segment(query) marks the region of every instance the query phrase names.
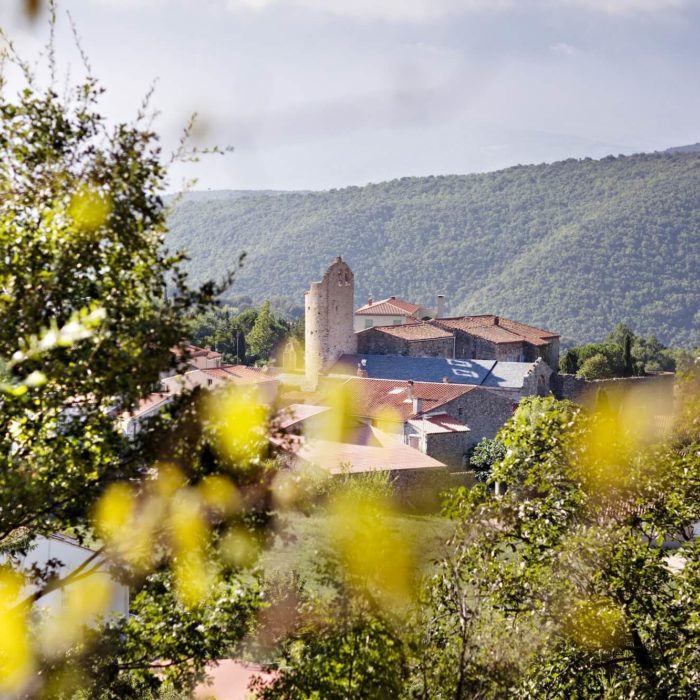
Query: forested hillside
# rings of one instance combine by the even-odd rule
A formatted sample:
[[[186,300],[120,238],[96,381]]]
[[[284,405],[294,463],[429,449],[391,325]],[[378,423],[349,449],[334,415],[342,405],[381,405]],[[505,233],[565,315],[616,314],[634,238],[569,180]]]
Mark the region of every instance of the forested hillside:
[[[301,301],[305,290],[339,253],[355,270],[357,305],[364,304],[369,293],[379,298],[393,294],[427,304],[439,293],[446,293],[449,313],[496,313],[557,331],[579,343],[602,338],[621,320],[643,335],[656,335],[664,344],[697,345],[700,313],[700,153],[689,152],[564,161],[548,165],[520,166],[488,174],[412,178],[324,192],[231,195],[202,193],[181,203],[170,216],[169,248],[190,251],[190,273],[197,280],[224,275],[244,250],[248,255],[231,293],[249,295],[258,301],[271,296],[284,296]]]

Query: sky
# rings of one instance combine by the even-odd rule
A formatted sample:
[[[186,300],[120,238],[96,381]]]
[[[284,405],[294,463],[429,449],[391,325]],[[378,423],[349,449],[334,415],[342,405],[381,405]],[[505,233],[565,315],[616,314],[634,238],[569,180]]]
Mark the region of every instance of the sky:
[[[59,72],[80,76],[81,64],[66,14],[69,10],[95,74],[106,89],[101,110],[112,120],[131,120],[151,85],[156,84],[152,104],[160,113],[154,123],[167,153],[174,146],[192,111],[200,115],[194,143],[234,147],[230,154],[204,157],[199,163],[176,165],[171,172],[171,189],[177,190],[185,179],[198,178],[196,189],[329,189],[408,176],[482,172],[520,164],[656,150],[700,141],[700,0],[59,0],[56,41]],[[32,22],[19,13],[20,0],[0,1],[0,23],[23,57],[34,61],[49,35],[45,12]],[[19,80],[10,73],[6,92],[17,91]]]

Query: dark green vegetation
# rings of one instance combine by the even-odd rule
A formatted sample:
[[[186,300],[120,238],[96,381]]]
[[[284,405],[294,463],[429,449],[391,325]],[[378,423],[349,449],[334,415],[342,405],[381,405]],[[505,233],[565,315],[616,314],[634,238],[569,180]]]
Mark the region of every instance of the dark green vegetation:
[[[413,603],[382,603],[381,579],[343,565],[343,549],[330,549],[321,570],[328,593],[322,598],[305,588],[303,576],[295,582],[297,618],[281,641],[281,675],[260,696],[268,700],[279,698],[399,698],[408,699],[593,698],[697,698],[700,688],[697,670],[700,659],[700,540],[692,538],[692,524],[700,518],[700,464],[698,460],[698,396],[700,373],[697,368],[682,381],[676,433],[660,444],[647,443],[647,430],[603,409],[592,415],[572,404],[548,398],[526,398],[498,436],[505,449],[486,484],[451,492],[444,513],[453,519],[455,533],[435,554],[437,561]],[[363,556],[372,559],[374,550],[386,544],[371,520],[365,525],[372,536],[354,538]],[[367,507],[358,506],[355,520],[367,520]],[[497,481],[503,489],[498,497],[491,488]]]
[[[560,357],[560,371],[590,380],[619,377],[641,376],[649,372],[668,371],[675,371],[678,363],[687,363],[692,357],[689,351],[665,348],[654,335],[647,338],[637,335],[625,323],[619,323],[603,342],[587,344],[571,348]]]
[[[188,338],[198,346],[210,346],[221,352],[225,363],[240,363],[251,364],[278,360],[282,365],[282,353],[287,342],[291,340],[299,353],[303,343],[303,319],[289,320],[273,312],[271,302],[265,301],[259,309],[251,305],[249,298],[244,297],[240,306],[232,306],[227,303],[210,309],[193,319],[189,325]]]
[[[489,174],[413,178],[325,192],[265,195],[184,201],[169,217],[168,247],[188,249],[192,259],[188,268],[197,281],[235,267],[240,251],[249,253],[235,288],[259,301],[276,294],[301,302],[310,282],[318,279],[335,256],[341,254],[354,268],[358,306],[372,293],[375,299],[393,294],[431,305],[437,293],[445,293],[450,313],[495,313],[551,329],[580,344],[601,338],[621,320],[645,337],[654,334],[666,345],[691,346],[698,343],[700,296],[700,153],[649,154],[598,160],[569,160],[549,165],[521,166]]]

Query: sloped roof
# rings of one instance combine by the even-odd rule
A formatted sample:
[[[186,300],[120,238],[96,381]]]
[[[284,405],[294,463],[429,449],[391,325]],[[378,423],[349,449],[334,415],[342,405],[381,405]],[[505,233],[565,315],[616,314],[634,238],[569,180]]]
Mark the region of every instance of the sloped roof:
[[[429,357],[416,357],[397,355],[343,355],[330,370],[331,374],[351,376],[362,359],[366,361],[364,368],[367,372],[369,378],[439,383],[447,376],[449,383],[442,386],[463,385],[518,389],[522,388],[524,380],[533,369],[535,363],[503,362],[492,360],[475,360]]]
[[[446,468],[444,464],[424,454],[416,449],[403,445],[377,447],[318,440],[304,443],[298,452],[298,457],[305,461],[323,468],[332,474],[369,472],[374,471],[396,471]]]
[[[404,421],[415,415],[413,408],[413,401],[409,398],[411,390],[409,383],[404,381],[355,377],[346,382],[352,412],[357,416],[386,419],[388,410],[393,412],[397,420]],[[470,391],[475,387],[455,384],[413,382],[412,395],[421,401],[421,413],[432,411]]]
[[[464,424],[458,421],[445,413],[427,416],[410,419],[409,423],[423,432],[433,434],[438,433],[469,432],[469,428]]]
[[[296,403],[288,405],[283,414],[283,418],[279,426],[283,429],[287,429],[312,417],[331,410],[327,407],[307,404],[300,404]]]
[[[554,333],[495,315],[480,315],[459,317],[434,319],[430,323],[446,329],[460,330],[497,344],[515,343],[524,341],[536,346],[545,346],[554,339],[559,337],[559,334]]]
[[[420,310],[421,306],[395,297],[391,297],[361,307],[355,311],[355,315],[381,315],[394,316],[398,315],[407,316],[412,316]]]
[[[126,413],[130,417],[136,418],[140,417],[154,409],[160,408],[169,402],[173,398],[173,394],[166,392],[155,392],[140,400],[134,410]]]
[[[197,346],[191,343],[187,343],[184,352],[187,358],[200,357],[205,357],[208,359],[218,359],[222,357],[222,354],[217,351]],[[178,357],[182,354],[181,349],[176,347],[171,350]]]
[[[375,326],[371,328],[360,331],[360,333],[364,333],[379,332],[406,340],[409,342],[423,340],[441,338],[450,338],[454,335],[450,332],[426,322],[410,323],[401,325],[383,326]]]
[[[262,368],[251,367],[242,365],[225,365],[217,368],[206,368],[194,371],[201,371],[211,376],[237,384],[254,384],[278,381],[275,377],[270,375]]]

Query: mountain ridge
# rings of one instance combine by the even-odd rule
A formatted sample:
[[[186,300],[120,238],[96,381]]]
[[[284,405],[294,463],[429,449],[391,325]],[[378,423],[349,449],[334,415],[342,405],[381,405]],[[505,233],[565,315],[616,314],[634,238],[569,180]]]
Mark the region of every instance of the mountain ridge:
[[[336,255],[341,254],[355,270],[357,306],[371,293],[377,298],[394,294],[429,305],[438,293],[447,294],[449,313],[496,313],[556,331],[577,343],[602,337],[620,320],[646,335],[654,333],[664,342],[685,345],[698,344],[700,231],[700,153],[668,152],[521,166],[484,174],[414,177],[319,192],[282,192],[182,201],[169,218],[168,248],[190,250],[189,270],[195,282],[224,275],[244,249],[248,255],[231,294],[248,294],[257,300],[280,295],[300,302],[310,282],[317,279]]]

